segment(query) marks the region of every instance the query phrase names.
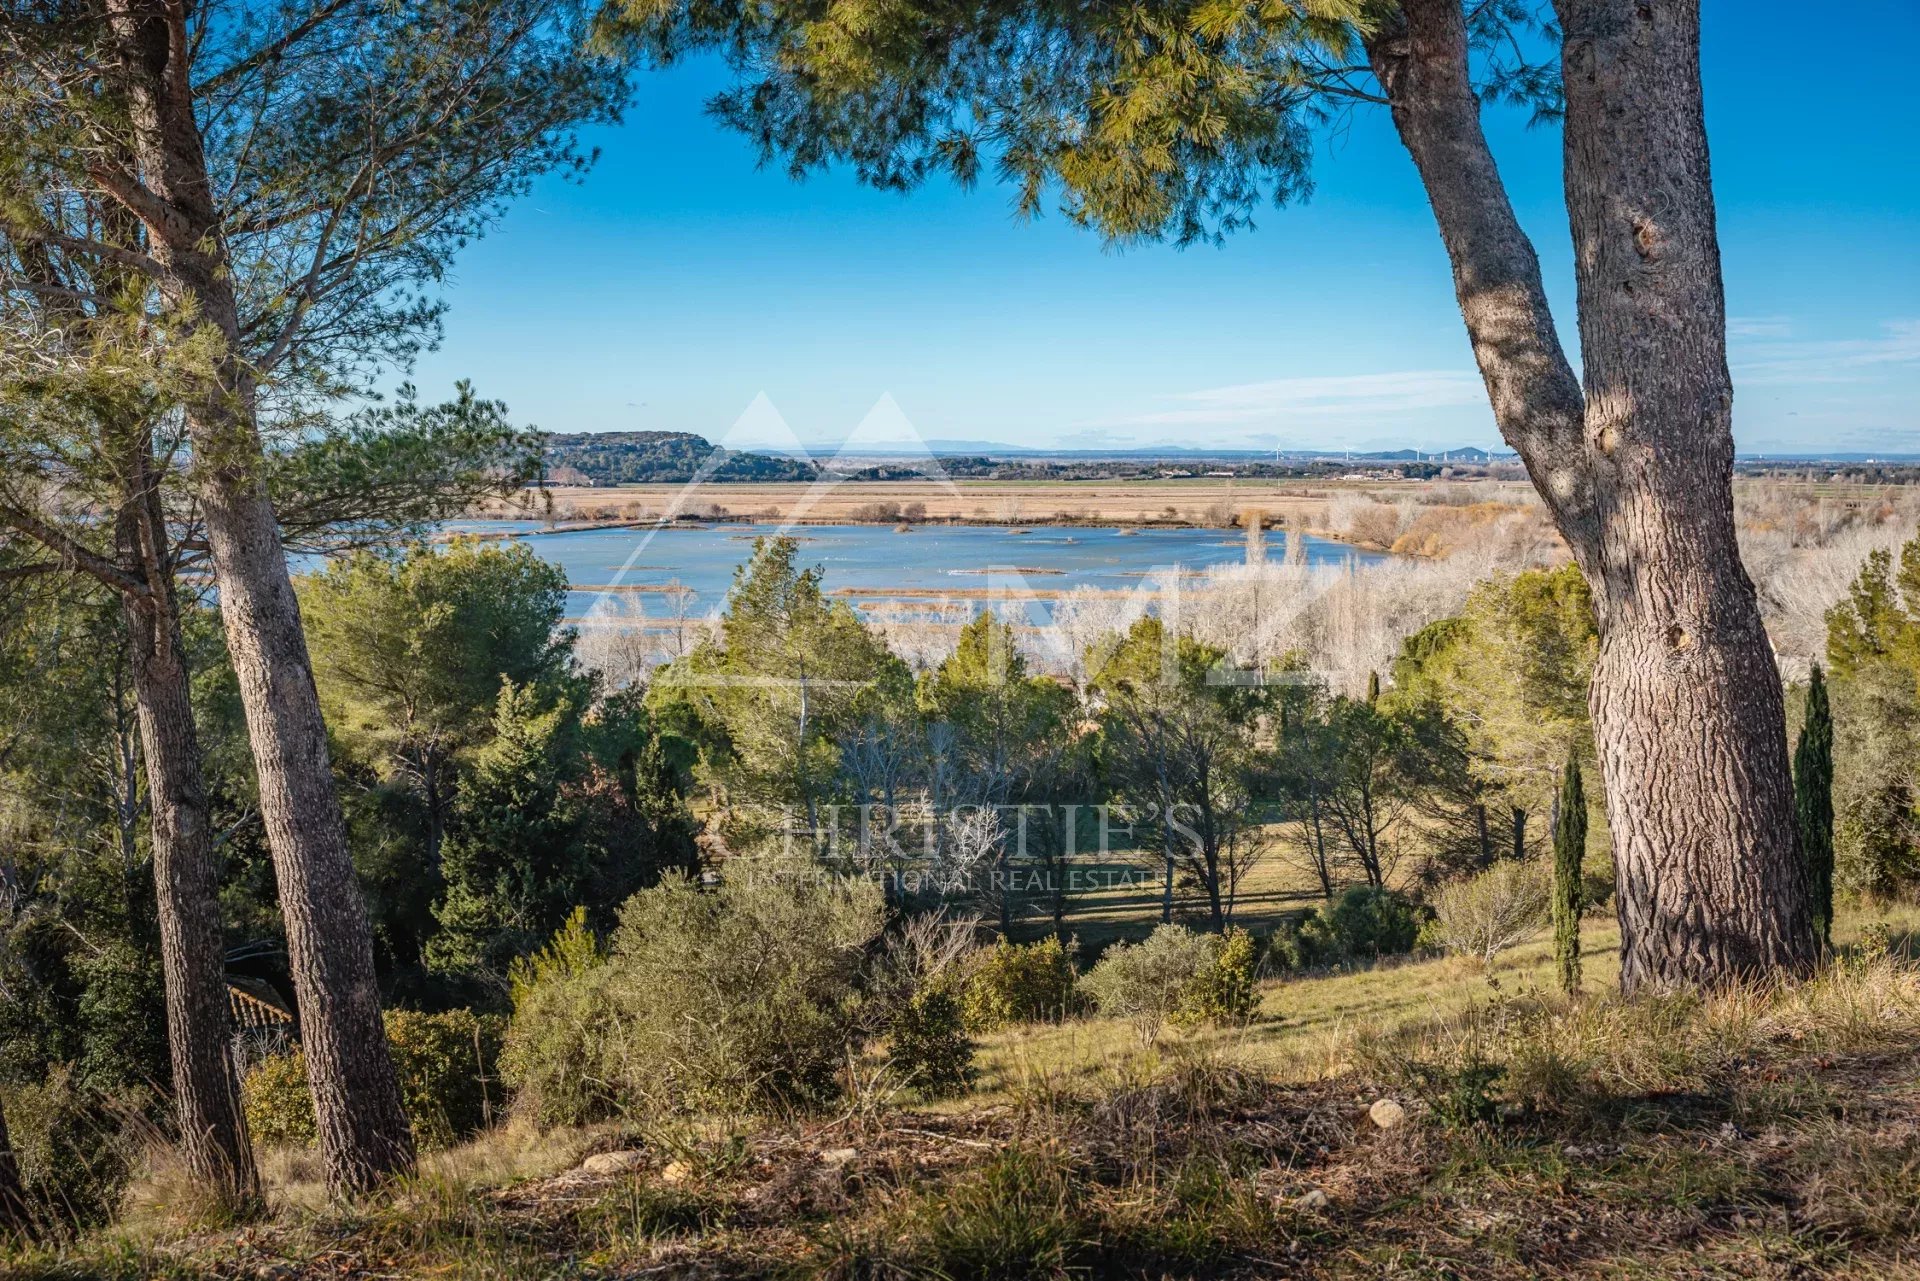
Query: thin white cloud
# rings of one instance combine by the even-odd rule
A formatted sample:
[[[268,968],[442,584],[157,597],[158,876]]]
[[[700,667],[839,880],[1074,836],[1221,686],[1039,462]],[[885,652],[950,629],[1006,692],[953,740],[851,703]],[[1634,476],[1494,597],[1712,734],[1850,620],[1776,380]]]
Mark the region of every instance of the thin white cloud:
[[[1739,344],[1731,369],[1739,386],[1858,382],[1908,366],[1920,365],[1920,320],[1906,319],[1885,322],[1882,334],[1875,338],[1755,342]]]
[[[1167,408],[1113,418],[1088,426],[1143,426],[1261,424],[1288,426],[1331,419],[1370,418],[1486,403],[1486,391],[1478,373],[1449,370],[1417,370],[1367,374],[1287,378],[1206,389],[1168,397],[1172,404]]]
[[[1790,337],[1793,325],[1787,316],[1759,316],[1755,317],[1729,317],[1726,323],[1728,336],[1733,340],[1769,338],[1780,339]]]

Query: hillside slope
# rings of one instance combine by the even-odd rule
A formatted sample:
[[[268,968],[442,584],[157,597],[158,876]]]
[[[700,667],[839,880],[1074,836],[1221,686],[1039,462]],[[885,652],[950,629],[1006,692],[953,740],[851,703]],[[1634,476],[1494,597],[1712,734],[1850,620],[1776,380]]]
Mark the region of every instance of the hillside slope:
[[[647,483],[686,483],[719,455],[718,465],[707,476],[719,481],[810,481],[818,474],[811,464],[772,455],[719,450],[699,435],[681,432],[639,431],[621,432],[548,434],[545,444],[549,482],[601,486]]]

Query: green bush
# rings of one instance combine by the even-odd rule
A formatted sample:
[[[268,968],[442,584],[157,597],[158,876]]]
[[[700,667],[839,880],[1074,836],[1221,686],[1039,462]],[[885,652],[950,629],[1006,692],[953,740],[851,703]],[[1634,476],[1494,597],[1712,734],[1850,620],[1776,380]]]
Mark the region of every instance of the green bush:
[[[1226,936],[1198,934],[1177,925],[1161,925],[1142,943],[1119,943],[1108,949],[1096,966],[1082,979],[1082,987],[1102,1014],[1133,1020],[1143,1041],[1153,1041],[1166,1022],[1189,1026],[1211,1021],[1242,1021],[1251,1016],[1255,1003],[1254,980],[1255,951],[1251,937],[1239,929]]]
[[[973,961],[962,992],[962,1006],[967,1029],[978,1034],[1013,1024],[1058,1020],[1072,1009],[1076,995],[1076,980],[1070,950],[1055,936],[1023,945],[1002,939],[992,948],[982,950]]]
[[[527,985],[516,1008],[504,1061],[510,1083],[536,1092],[535,1113],[550,1122],[565,1119],[567,1108],[548,1091],[567,1077],[594,1081],[588,1098],[612,1109],[762,1109],[817,1106],[837,1096],[847,1052],[862,1040],[860,999],[865,955],[882,931],[883,905],[876,885],[826,883],[803,868],[791,876],[750,870],[710,891],[678,875],[628,900],[605,962]]]
[[[73,1073],[75,1087],[105,1094],[130,1089],[167,1078],[170,1063],[166,1031],[164,987],[157,958],[125,939],[110,939],[100,946],[86,948],[74,955],[74,972],[84,985],[73,1010],[81,1039]]]
[[[254,1142],[270,1146],[307,1147],[317,1142],[317,1124],[307,1077],[304,1053],[296,1049],[289,1053],[268,1056],[258,1061],[247,1073],[242,1083],[242,1100],[250,1135]]]
[[[1395,891],[1356,885],[1328,903],[1276,942],[1275,947],[1294,968],[1313,969],[1407,953],[1416,946],[1430,914],[1421,906]]]
[[[503,1029],[502,1019],[458,1008],[441,1014],[391,1010],[386,1016],[386,1030],[416,1139],[427,1148],[448,1146],[487,1127],[501,1108],[502,1096],[496,1081]]]
[[[927,1098],[946,1098],[966,1092],[973,1078],[975,1043],[967,1032],[959,998],[952,984],[939,983],[915,992],[899,1006],[889,1028],[889,1059]]]
[[[544,1126],[582,1125],[608,1119],[617,1113],[618,1101],[595,1062],[612,1035],[612,1011],[607,990],[610,975],[598,940],[587,926],[585,908],[577,908],[547,947],[515,964],[511,971],[513,1012],[501,1058],[501,1073],[514,1092],[514,1107]]]
[[[1251,1019],[1257,1007],[1258,950],[1251,934],[1241,928],[1231,928],[1219,941],[1209,962],[1194,976],[1173,1016],[1175,1022],[1183,1025],[1245,1023]]]
[[[9,1087],[4,1100],[5,1115],[30,1219],[38,1230],[59,1232],[102,1224],[114,1216],[136,1165],[142,1140],[151,1133],[143,1123],[147,1101],[136,1094],[108,1094],[79,1085],[76,1073],[66,1065],[55,1065],[40,1082]]]
[[[395,1010],[385,1014],[386,1031],[407,1110],[419,1145],[427,1149],[449,1146],[486,1127],[501,1100],[494,1082],[501,1038],[500,1020],[465,1010],[431,1013]],[[248,1072],[241,1089],[250,1132],[257,1142],[287,1146],[311,1146],[317,1139],[317,1125],[307,1080],[304,1053],[299,1050],[263,1059]]]
[[[1549,920],[1552,887],[1547,868],[1538,863],[1525,863],[1509,859],[1499,862],[1479,873],[1445,886],[1433,899],[1434,915],[1425,932],[1448,951],[1471,959],[1483,966],[1490,966],[1499,953],[1533,937]]]

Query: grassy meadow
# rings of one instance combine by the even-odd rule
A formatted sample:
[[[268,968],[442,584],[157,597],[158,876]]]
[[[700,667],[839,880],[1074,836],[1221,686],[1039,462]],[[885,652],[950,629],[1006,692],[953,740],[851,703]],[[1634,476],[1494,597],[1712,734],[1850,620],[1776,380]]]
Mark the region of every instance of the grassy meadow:
[[[1627,1002],[1609,995],[1612,927],[1596,919],[1585,927],[1588,996],[1571,1002],[1551,993],[1547,942],[1523,943],[1485,971],[1456,959],[1425,959],[1262,983],[1257,1016],[1243,1028],[1174,1033],[1145,1046],[1127,1023],[1091,1016],[984,1037],[978,1089],[961,1103],[926,1104],[875,1079],[829,1116],[648,1118],[546,1132],[518,1121],[425,1159],[421,1172],[380,1197],[346,1206],[328,1202],[309,1153],[266,1153],[272,1212],[239,1229],[195,1221],[193,1202],[163,1161],[136,1184],[121,1222],[79,1242],[19,1252],[0,1268],[7,1277],[920,1277],[1225,1276],[1380,1277],[1891,1277],[1920,1275],[1920,975],[1910,960],[1920,909],[1894,905],[1841,920],[1836,962],[1809,984]],[[1397,1103],[1405,1119],[1379,1124],[1380,1100]]]

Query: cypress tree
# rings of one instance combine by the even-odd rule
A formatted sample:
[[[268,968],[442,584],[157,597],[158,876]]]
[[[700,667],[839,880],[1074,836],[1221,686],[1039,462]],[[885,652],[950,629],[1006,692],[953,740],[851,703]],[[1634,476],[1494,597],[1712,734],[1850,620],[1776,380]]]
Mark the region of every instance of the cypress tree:
[[[1380,697],[1381,685],[1379,671],[1369,671],[1366,698],[1368,705],[1377,705]]]
[[[1570,755],[1564,774],[1554,835],[1554,882],[1552,902],[1556,964],[1563,990],[1572,995],[1580,987],[1580,922],[1583,906],[1582,866],[1587,834],[1587,811],[1578,758]]]
[[[1806,695],[1805,716],[1794,754],[1794,787],[1797,828],[1806,869],[1816,939],[1823,948],[1830,947],[1833,908],[1834,838],[1833,776],[1833,724],[1824,674],[1817,662],[1813,667]]]

